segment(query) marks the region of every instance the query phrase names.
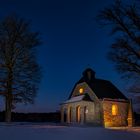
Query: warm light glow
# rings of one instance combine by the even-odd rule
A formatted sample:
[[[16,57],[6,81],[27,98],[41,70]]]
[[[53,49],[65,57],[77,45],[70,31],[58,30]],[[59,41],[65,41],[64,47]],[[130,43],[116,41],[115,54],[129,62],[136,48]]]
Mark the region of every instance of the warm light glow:
[[[81,95],[84,91],[84,89],[82,88],[81,89],[80,87],[79,92]]]
[[[80,123],[81,119],[80,111],[80,107],[79,105],[76,109],[76,114],[77,122]]]
[[[116,105],[112,105],[112,115],[117,115],[118,113],[118,106]]]

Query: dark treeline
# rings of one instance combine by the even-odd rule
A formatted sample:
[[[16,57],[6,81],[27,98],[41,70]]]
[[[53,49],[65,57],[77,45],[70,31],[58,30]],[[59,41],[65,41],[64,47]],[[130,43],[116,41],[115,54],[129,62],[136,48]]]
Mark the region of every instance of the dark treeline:
[[[18,113],[12,112],[12,121],[15,122],[52,122],[59,123],[60,121],[60,112],[43,113]],[[3,122],[4,120],[5,114],[4,110],[3,112],[0,112],[0,121]]]
[[[18,113],[12,112],[12,121],[15,122],[50,122],[59,123],[61,119],[61,115],[60,112],[43,113]],[[140,114],[134,113],[134,117],[135,123],[136,126],[140,126]],[[3,111],[4,112],[0,112],[0,122],[4,122],[4,118],[5,112]]]

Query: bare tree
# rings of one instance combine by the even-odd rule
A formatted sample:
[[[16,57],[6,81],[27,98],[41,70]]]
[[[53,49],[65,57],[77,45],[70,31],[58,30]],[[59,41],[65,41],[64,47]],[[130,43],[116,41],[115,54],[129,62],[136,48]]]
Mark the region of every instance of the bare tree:
[[[136,3],[138,2],[140,5],[140,2],[139,1],[135,1],[135,3],[129,5],[124,3],[120,0],[117,0],[114,4],[100,12],[100,13],[97,17],[97,18],[101,25],[106,26],[108,25],[111,29],[111,34],[115,34],[116,39],[112,45],[110,51],[108,55],[109,59],[111,59],[115,64],[117,71],[121,73],[124,77],[133,78],[140,78],[140,10]]]
[[[35,97],[37,92],[39,82],[41,77],[40,68],[36,60],[36,53],[35,53],[37,46],[39,46],[40,42],[39,35],[37,32],[33,32],[30,27],[30,24],[21,18],[19,18],[15,16],[9,16],[4,19],[4,20],[0,22],[0,95],[4,96],[5,102],[5,121],[10,123],[11,119],[11,111],[15,106],[16,108],[16,103],[33,103]]]

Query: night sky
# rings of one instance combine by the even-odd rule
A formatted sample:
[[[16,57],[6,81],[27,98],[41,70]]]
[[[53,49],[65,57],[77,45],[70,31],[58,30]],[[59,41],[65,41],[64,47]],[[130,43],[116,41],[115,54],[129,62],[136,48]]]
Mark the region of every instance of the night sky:
[[[65,100],[69,95],[74,85],[80,78],[82,73],[87,67],[91,67],[96,73],[96,77],[99,78],[109,80],[118,87],[121,91],[125,92],[128,82],[120,78],[121,76],[116,72],[113,64],[107,58],[107,53],[109,50],[109,48],[114,39],[113,37],[109,35],[109,28],[101,28],[95,20],[96,15],[105,7],[111,4],[115,0],[0,0],[0,19],[2,19],[6,16],[11,14],[15,14],[30,21],[34,31],[39,31],[41,34],[42,44],[38,50],[38,61],[43,69],[43,76],[42,80],[40,84],[40,89],[34,105],[23,106],[23,105],[18,106],[17,111],[22,112],[46,112],[55,111],[59,109],[59,104]],[[2,106],[3,102],[0,102],[0,106]],[[0,110],[4,109],[0,107]]]

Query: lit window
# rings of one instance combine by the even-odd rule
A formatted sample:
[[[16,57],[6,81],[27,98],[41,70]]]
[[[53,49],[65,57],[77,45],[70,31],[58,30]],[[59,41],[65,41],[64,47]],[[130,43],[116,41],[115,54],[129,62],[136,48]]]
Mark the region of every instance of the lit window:
[[[112,115],[118,115],[118,106],[116,105],[112,105]]]
[[[81,89],[80,87],[79,92],[81,95],[84,91],[84,89],[82,88]]]

